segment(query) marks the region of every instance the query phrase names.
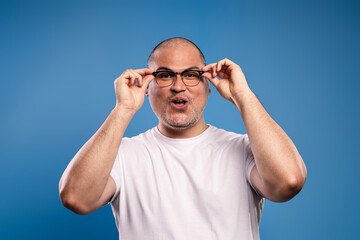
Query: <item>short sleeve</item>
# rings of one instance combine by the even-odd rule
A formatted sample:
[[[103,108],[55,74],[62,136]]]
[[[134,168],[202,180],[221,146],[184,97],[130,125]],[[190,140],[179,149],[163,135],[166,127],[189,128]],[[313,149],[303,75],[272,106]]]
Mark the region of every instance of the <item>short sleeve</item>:
[[[121,170],[120,155],[119,150],[118,152],[115,159],[112,169],[110,173],[110,175],[113,179],[116,185],[116,189],[115,193],[111,199],[108,203],[108,204],[113,203],[113,201],[117,198],[120,193],[120,183],[121,185],[120,176]]]
[[[252,152],[248,136],[249,135],[245,134],[244,142],[245,158],[246,176],[247,180],[254,191],[261,197],[261,195],[257,192],[252,184],[250,176],[252,170],[255,165],[255,161],[254,156]]]

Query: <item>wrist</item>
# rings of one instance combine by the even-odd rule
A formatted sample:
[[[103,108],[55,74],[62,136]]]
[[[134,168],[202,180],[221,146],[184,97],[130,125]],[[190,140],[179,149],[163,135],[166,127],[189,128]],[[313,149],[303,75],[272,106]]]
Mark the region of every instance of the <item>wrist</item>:
[[[125,118],[129,117],[132,118],[135,114],[137,111],[137,110],[123,106],[119,105],[116,105],[113,110],[114,114],[123,118],[125,117]]]
[[[245,91],[237,92],[237,93],[233,95],[233,101],[235,105],[236,105],[242,115],[242,110],[243,110],[245,106],[249,105],[254,99],[257,99],[255,94],[249,89]]]
[[[237,103],[239,104],[254,96],[254,93],[250,90],[252,89],[248,88],[247,89],[239,91],[236,92],[232,94],[232,100]]]

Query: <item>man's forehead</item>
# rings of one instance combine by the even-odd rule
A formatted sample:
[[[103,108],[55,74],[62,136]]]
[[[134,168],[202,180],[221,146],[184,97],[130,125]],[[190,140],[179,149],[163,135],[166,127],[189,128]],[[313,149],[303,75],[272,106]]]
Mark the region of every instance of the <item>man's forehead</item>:
[[[174,70],[182,70],[187,69],[191,67],[196,67],[201,68],[203,65],[198,50],[194,47],[190,45],[186,46],[181,46],[161,48],[154,52],[153,64],[153,68],[157,69],[161,67],[168,68]]]
[[[172,56],[176,54],[179,55],[179,54],[188,55],[195,55],[200,58],[200,54],[196,47],[193,46],[189,44],[185,44],[187,45],[179,45],[162,47],[158,48],[154,53],[154,56]]]
[[[197,65],[189,66],[180,66],[172,67],[174,66],[169,66],[163,65],[165,66],[159,66],[155,69],[158,70],[175,71],[175,72],[178,71],[189,70],[193,69],[196,70],[200,70],[201,68],[201,66],[195,66]]]

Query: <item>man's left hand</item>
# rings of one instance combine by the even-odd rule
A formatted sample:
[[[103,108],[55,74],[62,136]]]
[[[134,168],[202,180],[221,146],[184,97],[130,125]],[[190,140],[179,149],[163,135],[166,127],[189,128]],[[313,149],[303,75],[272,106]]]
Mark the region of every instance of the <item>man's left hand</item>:
[[[239,65],[226,58],[225,58],[215,63],[208,64],[201,69],[206,72],[202,76],[208,79],[215,87],[222,97],[236,104],[235,102],[235,98],[239,99],[246,94],[251,93],[251,91],[248,85],[245,77]],[[222,79],[218,79],[218,77]]]

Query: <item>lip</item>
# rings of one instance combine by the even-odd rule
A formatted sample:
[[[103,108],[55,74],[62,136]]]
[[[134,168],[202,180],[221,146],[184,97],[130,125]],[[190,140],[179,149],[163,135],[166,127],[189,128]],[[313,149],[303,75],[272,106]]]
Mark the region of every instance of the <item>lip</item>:
[[[176,104],[173,102],[171,102],[171,106],[176,109],[178,110],[182,110],[186,108],[187,108],[187,107],[189,103],[187,102],[186,102],[183,104]]]
[[[184,97],[177,96],[170,99],[170,105],[174,108],[178,110],[182,110],[186,108],[189,104],[189,100],[188,99]],[[184,103],[180,104],[176,104],[175,101],[184,101]]]

